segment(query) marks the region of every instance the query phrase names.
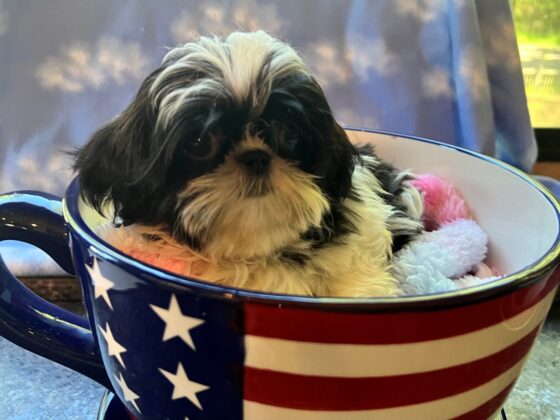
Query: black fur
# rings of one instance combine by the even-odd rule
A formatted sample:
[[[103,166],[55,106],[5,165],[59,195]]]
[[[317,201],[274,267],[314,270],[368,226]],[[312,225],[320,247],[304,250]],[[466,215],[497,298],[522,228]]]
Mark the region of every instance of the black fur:
[[[396,214],[405,217],[407,216],[407,210],[399,199],[404,190],[404,183],[413,179],[407,175],[403,176],[401,172],[387,162],[379,160],[372,145],[362,145],[357,147],[360,156],[369,156],[374,157],[377,163],[373,165],[366,163],[365,166],[379,181],[385,193],[383,197],[386,203],[390,205],[396,210]],[[393,251],[396,252],[417,236],[421,231],[407,231],[403,232],[393,231]]]
[[[386,193],[384,196],[385,201],[392,206],[404,212],[406,211],[401,205],[398,199],[399,195],[403,192],[403,182],[412,180],[409,176],[399,177],[401,172],[388,163],[380,160],[377,156],[374,149],[370,144],[357,146],[358,153],[362,156],[371,156],[378,162],[374,166],[366,162],[365,166],[376,178],[380,183]]]

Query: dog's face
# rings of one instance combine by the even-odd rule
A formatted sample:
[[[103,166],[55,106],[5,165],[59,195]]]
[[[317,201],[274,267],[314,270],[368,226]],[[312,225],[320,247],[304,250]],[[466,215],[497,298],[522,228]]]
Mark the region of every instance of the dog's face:
[[[125,111],[94,134],[90,142],[78,152],[75,167],[79,173],[83,198],[100,211],[106,202],[113,202],[116,215],[126,224],[138,223],[161,226],[195,249],[216,257],[241,258],[270,255],[320,227],[324,218],[329,217],[331,208],[349,194],[356,152],[343,130],[335,121],[322,90],[294,50],[285,44],[263,32],[231,34],[227,39],[205,38],[170,51],[159,68],[144,81],[135,99]]]

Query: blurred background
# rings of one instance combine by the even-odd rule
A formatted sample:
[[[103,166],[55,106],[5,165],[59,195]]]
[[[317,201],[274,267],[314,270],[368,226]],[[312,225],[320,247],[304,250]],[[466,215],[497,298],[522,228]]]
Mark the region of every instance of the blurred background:
[[[511,0],[517,37],[518,41],[531,120],[534,127],[543,128],[560,128],[560,2],[556,0]]]

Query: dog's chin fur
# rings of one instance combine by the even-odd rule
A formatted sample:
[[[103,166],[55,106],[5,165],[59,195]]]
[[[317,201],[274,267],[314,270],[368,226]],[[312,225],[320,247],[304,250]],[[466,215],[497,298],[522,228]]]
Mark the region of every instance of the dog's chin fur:
[[[83,199],[99,211],[109,202],[114,204],[116,218],[121,219],[126,227],[104,227],[102,237],[118,248],[181,259],[183,254],[187,263],[181,274],[194,275],[219,284],[268,292],[315,296],[390,296],[400,294],[400,288],[390,274],[390,261],[393,250],[421,231],[422,197],[409,183],[410,176],[379,161],[371,148],[355,149],[334,119],[322,91],[292,48],[262,32],[248,34],[234,33],[226,39],[204,38],[173,50],[166,56],[161,67],[146,79],[136,98],[126,111],[97,132],[88,144],[77,153],[76,168],[79,173]],[[268,158],[261,174],[243,156],[256,151]],[[202,159],[192,152],[203,140],[207,149]]]

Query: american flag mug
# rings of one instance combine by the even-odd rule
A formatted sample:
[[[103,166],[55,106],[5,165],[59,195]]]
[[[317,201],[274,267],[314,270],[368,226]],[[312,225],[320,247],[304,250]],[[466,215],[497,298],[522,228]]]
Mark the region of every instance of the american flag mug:
[[[492,283],[458,291],[428,296],[359,299],[345,298],[314,298],[268,294],[228,288],[170,274],[135,260],[102,242],[93,232],[101,217],[79,200],[77,179],[70,184],[63,200],[40,192],[16,192],[0,196],[0,239],[22,240],[40,247],[81,282],[88,315],[86,319],[52,305],[32,293],[11,275],[0,258],[0,335],[25,348],[89,376],[116,395],[115,400],[131,419],[222,419],[283,420],[491,418],[499,411],[516,381],[552,303],[559,281],[559,203],[546,189],[526,175],[492,158],[432,141],[353,129],[348,131],[352,141],[373,143],[381,157],[401,168],[443,176],[459,187],[490,240],[489,263],[509,274]]]

